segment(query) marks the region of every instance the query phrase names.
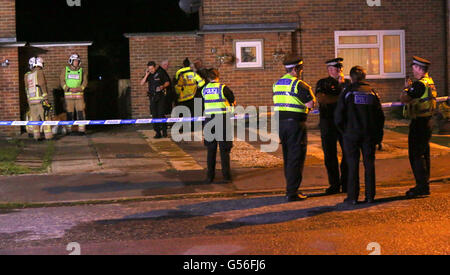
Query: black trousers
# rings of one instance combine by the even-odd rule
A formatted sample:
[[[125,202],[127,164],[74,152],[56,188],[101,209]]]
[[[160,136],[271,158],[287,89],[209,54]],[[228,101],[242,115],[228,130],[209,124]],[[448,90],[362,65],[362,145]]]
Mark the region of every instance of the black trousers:
[[[165,97],[163,96],[155,95],[157,96],[150,97],[150,111],[154,119],[166,118],[166,110],[167,106],[166,104]],[[163,133],[167,133],[167,123],[156,123],[154,124],[153,125],[154,129],[157,133],[161,134],[161,130]]]
[[[409,158],[411,166],[416,182],[417,187],[420,188],[429,189],[430,169],[430,147],[429,143],[431,138],[432,132],[432,121],[430,116],[426,118],[418,118],[411,121],[408,141],[409,153]]]
[[[334,122],[334,119],[329,119],[321,118],[320,123],[322,146],[324,154],[324,160],[325,164],[328,174],[328,180],[331,187],[342,188],[344,192],[347,190],[347,183],[348,179],[347,174],[348,174],[347,169],[348,170],[345,156],[344,151],[343,139],[342,135],[338,130]],[[343,157],[339,168],[339,163],[337,149],[337,145],[338,141],[343,153]]]
[[[292,119],[288,119],[284,120],[280,120],[279,130],[279,134],[282,145],[284,162],[284,169],[287,187],[286,188],[286,195],[291,196],[296,195],[301,184],[302,180],[302,176],[307,150],[307,131],[306,124],[307,123]]]
[[[177,107],[178,106],[185,106],[189,109],[190,113],[190,117],[194,117],[195,115],[194,106],[195,108],[195,98],[193,99],[178,103]],[[191,125],[191,131],[194,131],[195,122],[192,122]],[[183,117],[183,115],[179,116],[182,117]]]
[[[369,199],[374,199],[376,194],[375,160],[376,146],[375,142],[372,141],[366,137],[354,138],[350,138],[344,137],[344,146],[348,168],[348,181],[347,194],[349,200],[358,200],[360,190],[359,175],[360,154],[362,152],[365,171],[365,196]]]
[[[222,140],[213,139],[212,141],[204,140],[204,144],[207,148],[207,177],[211,180],[215,178],[215,174],[217,153],[217,147],[219,147],[220,155],[221,159],[222,173],[224,180],[231,180],[230,154],[233,146],[232,137],[227,130],[227,123],[229,128],[231,121],[227,115],[221,115],[218,117],[221,121],[223,131]],[[212,119],[216,118],[216,115],[212,115],[212,116],[205,119],[204,125],[208,124]],[[213,127],[211,131],[212,134],[217,134],[219,130]]]

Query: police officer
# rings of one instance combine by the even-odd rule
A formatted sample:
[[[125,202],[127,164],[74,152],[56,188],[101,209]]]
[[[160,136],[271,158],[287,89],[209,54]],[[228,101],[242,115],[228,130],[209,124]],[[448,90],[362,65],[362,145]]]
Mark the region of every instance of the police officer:
[[[47,89],[47,85],[45,77],[43,70],[44,64],[44,60],[40,57],[33,57],[29,59],[29,65],[30,71],[26,73],[24,79],[25,83],[25,87],[27,96],[31,119],[33,121],[45,121],[45,114],[44,106],[49,106],[48,99]],[[44,126],[44,131],[45,139],[49,140],[53,138],[52,132],[50,126]],[[40,126],[33,126],[33,136],[36,141],[41,139],[40,132]]]
[[[430,170],[430,146],[429,144],[432,133],[432,116],[436,106],[436,100],[437,92],[433,81],[428,72],[431,62],[420,57],[414,56],[412,66],[413,73],[417,81],[413,82],[409,79],[406,79],[405,88],[400,97],[401,101],[406,104],[404,111],[405,116],[411,120],[408,142],[409,152],[409,158],[411,166],[417,185],[406,193],[407,197],[412,197],[430,194],[429,186]]]
[[[284,165],[284,170],[287,184],[286,193],[286,198],[288,202],[304,200],[307,196],[298,191],[302,181],[302,176],[307,147],[307,130],[306,125],[307,115],[310,109],[314,108],[315,102],[315,97],[310,86],[306,83],[299,79],[303,69],[303,60],[293,55],[289,55],[284,63],[284,65],[287,73],[273,85],[273,99],[275,110],[279,116],[279,134],[283,149]]]
[[[198,90],[204,87],[205,83],[204,79],[199,76],[190,66],[190,62],[187,57],[183,62],[184,67],[177,71],[175,78],[175,90],[178,96],[178,105],[182,105],[188,107],[192,115],[194,114],[194,99]]]
[[[165,72],[161,67],[156,65],[157,64],[153,61],[148,62],[146,71],[144,76],[141,81],[141,85],[145,85],[145,83],[148,83],[148,94],[150,102],[150,111],[152,115],[152,118],[157,119],[165,118],[167,106],[166,101],[166,91],[170,86],[170,80],[168,76]],[[164,138],[168,136],[167,129],[167,123],[159,123],[154,125],[154,129],[157,134],[153,137],[156,139]]]
[[[343,69],[343,58],[336,58],[326,62],[329,77],[319,80],[316,86],[316,96],[319,104],[320,116],[320,126],[322,143],[322,147],[324,154],[324,160],[328,175],[328,179],[330,187],[326,190],[326,194],[335,194],[340,192],[342,187],[342,192],[347,192],[347,168],[345,156],[343,155],[339,172],[339,164],[337,152],[337,141],[344,153],[343,138],[335,125],[334,118],[334,114],[339,96],[346,86],[350,86],[350,81],[344,78]]]
[[[165,99],[166,103],[166,108],[165,113],[166,115],[170,115],[172,111],[173,107],[177,100],[176,94],[173,88],[172,81],[168,73],[170,63],[168,59],[163,59],[165,60],[161,61],[160,67],[163,74],[164,73],[165,74],[165,78],[169,79],[169,85],[166,89],[166,95]]]
[[[202,95],[204,100],[204,108],[206,117],[204,131],[204,143],[207,148],[207,178],[206,183],[213,183],[215,176],[215,172],[217,148],[219,145],[223,177],[225,182],[231,182],[230,153],[233,146],[233,138],[231,128],[231,116],[233,113],[233,109],[236,104],[234,95],[230,88],[219,81],[219,73],[217,69],[212,69],[208,71],[208,78],[209,82],[202,91]]]
[[[77,120],[85,120],[85,110],[84,91],[88,84],[88,78],[87,71],[81,67],[81,59],[79,55],[75,53],[70,56],[68,61],[69,65],[65,67],[62,71],[60,75],[60,84],[63,89],[65,93],[65,100],[67,112],[67,120],[71,121],[75,119],[75,113]],[[85,132],[85,126],[81,124],[78,128],[78,133],[84,136]],[[68,133],[70,133],[72,128],[71,126],[67,126]]]
[[[373,204],[376,193],[375,162],[376,145],[382,142],[385,118],[379,97],[376,93],[365,80],[366,72],[361,66],[356,66],[351,69],[350,74],[352,84],[341,95],[339,99],[335,114],[335,122],[339,130],[343,133],[344,139],[344,149],[347,161],[348,169],[348,182],[347,197],[344,202],[355,205],[358,203],[359,189],[359,175],[360,153],[362,152],[365,171],[365,202]]]

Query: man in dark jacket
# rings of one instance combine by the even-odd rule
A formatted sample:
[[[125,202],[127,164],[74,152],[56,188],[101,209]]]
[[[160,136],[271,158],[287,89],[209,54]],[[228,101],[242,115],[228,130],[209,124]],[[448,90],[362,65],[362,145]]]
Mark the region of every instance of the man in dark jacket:
[[[340,96],[335,114],[335,121],[338,128],[343,134],[344,138],[344,149],[347,160],[348,170],[348,194],[347,198],[344,202],[355,205],[357,204],[360,189],[359,184],[359,172],[360,152],[362,152],[365,170],[365,194],[367,203],[373,203],[375,196],[375,159],[376,145],[382,142],[385,117],[381,105],[380,98],[365,80],[366,72],[361,66],[351,68],[350,75],[353,83]]]
[[[346,87],[350,85],[350,81],[344,78],[343,69],[343,58],[336,58],[326,62],[329,77],[319,80],[316,86],[316,96],[319,104],[320,116],[320,124],[322,147],[324,154],[324,160],[328,175],[328,179],[330,187],[325,192],[330,195],[342,192],[347,192],[347,168],[345,156],[343,157],[339,168],[339,163],[337,149],[338,141],[343,152],[344,150],[342,134],[338,130],[334,121],[334,114],[339,96]]]
[[[144,76],[141,81],[142,86],[148,83],[148,94],[150,101],[150,110],[153,119],[157,119],[166,118],[166,109],[167,107],[165,98],[166,96],[166,90],[170,85],[170,80],[164,70],[153,61],[151,61],[147,64],[147,68]],[[157,139],[168,136],[167,131],[167,123],[163,123],[161,124],[154,124],[154,129],[156,133],[155,138]]]

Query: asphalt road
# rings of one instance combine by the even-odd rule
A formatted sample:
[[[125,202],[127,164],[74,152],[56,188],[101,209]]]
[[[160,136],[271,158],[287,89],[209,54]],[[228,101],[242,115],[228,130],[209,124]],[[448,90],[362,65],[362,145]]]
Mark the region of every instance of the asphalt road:
[[[393,187],[379,188],[377,204],[352,206],[342,205],[343,195],[325,196],[318,194],[304,202],[285,203],[283,197],[277,196],[244,198],[171,200],[133,203],[11,210],[0,210],[0,254],[57,254],[68,255],[67,247],[69,243],[78,242],[81,254],[170,254],[195,255],[199,254],[218,255],[249,254],[253,255],[280,254],[369,254],[368,245],[372,244],[382,254],[450,254],[450,183],[437,183],[432,186],[432,197],[407,200],[404,196],[405,187]]]

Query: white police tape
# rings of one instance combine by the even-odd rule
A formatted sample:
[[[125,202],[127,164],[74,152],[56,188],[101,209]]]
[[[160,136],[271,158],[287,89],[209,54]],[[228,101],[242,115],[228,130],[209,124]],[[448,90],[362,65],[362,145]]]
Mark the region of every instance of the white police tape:
[[[180,118],[151,119],[138,119],[116,120],[97,120],[75,121],[0,121],[0,126],[58,126],[81,125],[85,126],[90,125],[140,125],[146,124],[169,123],[174,123],[191,122],[204,121],[207,117],[188,117],[184,118],[182,117]],[[245,114],[243,115],[236,115],[230,119],[234,120],[243,119],[250,117]]]
[[[150,119],[138,119],[116,120],[97,120],[75,121],[0,121],[0,126],[54,126],[85,125],[142,125],[147,124],[170,123],[195,122],[200,121],[204,121],[207,117],[189,117],[185,118],[181,117],[181,118]],[[405,105],[400,102],[392,102],[388,103],[383,103],[382,108],[400,107]],[[250,115],[244,114],[242,115],[236,115],[230,119],[236,120],[249,118]],[[440,97],[436,98],[437,102],[442,102],[447,101],[449,97]],[[315,114],[319,114],[319,110],[315,110],[310,113]]]

